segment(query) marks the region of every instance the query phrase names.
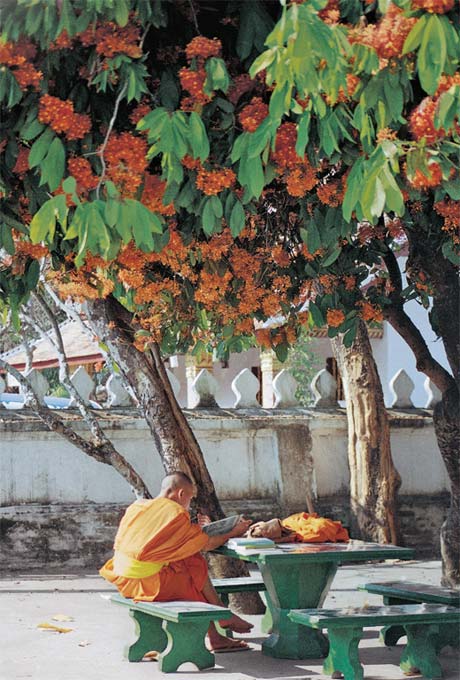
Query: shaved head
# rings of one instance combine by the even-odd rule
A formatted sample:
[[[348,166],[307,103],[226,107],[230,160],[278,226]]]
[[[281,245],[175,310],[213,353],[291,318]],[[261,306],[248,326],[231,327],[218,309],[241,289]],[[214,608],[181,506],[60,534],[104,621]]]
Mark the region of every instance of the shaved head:
[[[191,502],[195,494],[195,486],[191,478],[186,474],[181,471],[174,471],[163,479],[160,490],[159,497],[167,498],[176,502],[187,510],[189,510]]]
[[[162,481],[161,486],[161,492],[163,493],[178,490],[176,489],[187,487],[193,487],[194,483],[189,476],[181,471],[176,471],[166,476]]]

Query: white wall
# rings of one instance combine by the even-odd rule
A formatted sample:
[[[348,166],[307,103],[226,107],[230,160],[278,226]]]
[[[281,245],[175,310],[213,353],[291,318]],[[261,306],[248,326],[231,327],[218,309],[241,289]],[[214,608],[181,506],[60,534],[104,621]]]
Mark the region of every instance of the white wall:
[[[347,429],[345,413],[341,410],[313,411],[302,410],[276,411],[255,409],[244,411],[199,410],[187,413],[202,448],[219,496],[222,500],[243,499],[276,499],[284,513],[305,509],[305,489],[312,485],[319,498],[347,493],[349,476],[347,457]],[[0,506],[10,506],[22,503],[128,503],[134,498],[128,484],[110,467],[95,461],[53,433],[44,430],[42,426],[23,411],[19,420],[6,411],[0,424]],[[443,462],[438,451],[430,417],[406,414],[392,424],[392,446],[395,463],[402,477],[401,494],[433,494],[445,491],[450,487]],[[163,469],[146,425],[142,418],[122,416],[118,422],[112,411],[112,420],[103,424],[109,436],[141,475],[152,493],[157,492]],[[310,474],[310,460],[313,459],[313,481]]]

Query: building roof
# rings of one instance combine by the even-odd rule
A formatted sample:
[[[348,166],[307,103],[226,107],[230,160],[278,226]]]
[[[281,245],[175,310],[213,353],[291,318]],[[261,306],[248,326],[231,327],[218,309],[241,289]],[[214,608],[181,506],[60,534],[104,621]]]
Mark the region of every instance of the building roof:
[[[103,356],[96,341],[92,340],[87,334],[82,331],[80,324],[74,321],[69,321],[60,325],[63,342],[67,358],[69,365],[78,365],[90,363],[95,363],[102,360]],[[57,355],[51,340],[41,339],[35,342],[35,349],[33,355],[33,367],[39,369],[54,367],[59,367]],[[19,370],[23,370],[26,365],[26,354],[22,345],[20,345],[1,355],[3,359]],[[51,337],[53,337],[52,331],[50,333]]]

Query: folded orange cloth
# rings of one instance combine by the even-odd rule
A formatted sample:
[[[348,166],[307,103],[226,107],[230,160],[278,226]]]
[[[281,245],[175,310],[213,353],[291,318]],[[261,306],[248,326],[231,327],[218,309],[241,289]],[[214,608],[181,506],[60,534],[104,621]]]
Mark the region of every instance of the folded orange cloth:
[[[348,531],[342,526],[341,522],[318,516],[317,513],[309,514],[305,513],[296,513],[281,521],[282,526],[296,533],[297,540],[301,542],[330,542],[349,541],[349,536]]]

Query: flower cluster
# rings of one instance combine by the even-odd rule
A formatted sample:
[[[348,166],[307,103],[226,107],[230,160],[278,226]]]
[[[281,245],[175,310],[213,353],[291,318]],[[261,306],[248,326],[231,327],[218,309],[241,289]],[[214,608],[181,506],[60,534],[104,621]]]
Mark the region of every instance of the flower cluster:
[[[358,304],[360,308],[359,316],[366,322],[383,322],[383,314],[381,308],[365,300],[361,300]]]
[[[349,39],[351,43],[360,43],[374,48],[381,59],[386,60],[396,57],[400,57],[402,54],[404,43],[413,26],[419,20],[415,17],[406,17],[402,9],[391,3],[390,3],[385,14],[377,25],[370,24],[364,28],[362,27],[351,29],[349,33]]]
[[[456,0],[412,0],[411,5],[413,10],[423,9],[431,13],[443,14],[450,11],[454,6]]]
[[[295,123],[283,123],[278,130],[275,143],[275,150],[272,154],[272,159],[277,167],[285,182],[288,193],[292,196],[297,197],[302,197],[316,185],[318,181],[315,168],[310,165],[306,158],[299,157],[296,152],[297,131]]]
[[[344,196],[344,188],[342,178],[338,179],[331,179],[328,181],[317,185],[316,192],[320,202],[331,207],[337,207],[342,204]]]
[[[109,58],[113,57],[118,54],[124,54],[132,58],[138,58],[142,56],[142,51],[139,44],[141,35],[140,28],[136,24],[131,21],[125,27],[121,27],[112,22],[106,22],[97,26],[92,25],[79,35],[79,39],[84,46],[96,45],[96,52],[102,56]]]
[[[258,97],[254,97],[249,104],[242,109],[239,115],[239,120],[244,132],[254,133],[261,123],[268,115],[268,106]]]
[[[144,99],[134,108],[129,117],[131,123],[136,127],[137,123],[151,111],[151,108],[147,102],[148,101]]]
[[[435,211],[444,218],[444,223],[442,227],[442,230],[450,233],[456,245],[460,244],[460,202],[447,198],[434,204]]]
[[[445,130],[441,128],[437,129],[434,124],[434,118],[438,102],[430,97],[426,97],[421,102],[412,112],[409,119],[409,128],[412,136],[416,141],[424,138],[428,144],[433,143],[445,136]]]
[[[12,171],[16,174],[21,178],[23,178],[25,174],[29,169],[29,165],[28,161],[30,149],[21,145],[19,151],[16,161],[15,165]]]
[[[210,101],[211,97],[204,93],[204,86],[207,75],[204,69],[195,70],[184,68],[179,70],[179,76],[182,88],[191,95],[192,102],[195,102],[200,105],[204,105]]]
[[[326,315],[326,320],[329,327],[335,328],[339,327],[345,320],[345,315],[342,310],[337,308],[328,309]]]
[[[212,57],[216,57],[220,56],[222,49],[222,43],[218,38],[211,39],[201,36],[197,36],[189,42],[185,49],[186,56],[189,63],[195,58],[203,60]]]
[[[71,157],[68,161],[68,166],[69,174],[73,176],[77,183],[77,190],[79,194],[86,194],[97,187],[99,179],[93,172],[90,163],[86,158],[80,157]]]
[[[428,174],[420,168],[416,168],[414,175],[411,177],[407,177],[409,183],[412,188],[423,190],[439,186],[443,178],[441,166],[435,161],[429,161],[427,165]]]
[[[15,241],[15,253],[25,255],[33,259],[37,259],[38,260],[49,255],[49,251],[47,247],[40,244],[33,244],[27,241],[23,240]]]
[[[74,112],[74,106],[72,100],[64,100],[45,94],[40,99],[39,105],[38,120],[42,123],[48,124],[56,133],[64,133],[66,137],[69,141],[80,139],[84,137],[90,130],[91,124],[89,116],[82,114],[78,114]]]
[[[166,205],[163,202],[163,198],[166,188],[166,182],[161,180],[160,176],[146,173],[144,179],[144,187],[141,200],[142,203],[153,212],[167,216],[171,216],[175,214],[175,209],[173,203]]]
[[[0,64],[11,68],[13,74],[21,89],[24,90],[30,86],[37,90],[43,75],[41,71],[36,70],[28,60],[34,58],[36,50],[32,43],[23,41],[13,44],[8,42],[0,43]]]
[[[146,156],[147,152],[147,142],[143,139],[128,132],[124,132],[120,134],[112,133],[108,141],[104,151],[104,157],[107,163],[107,175],[117,186],[125,197],[133,197],[142,182],[147,164]]]
[[[236,180],[236,176],[233,170],[226,168],[215,170],[207,170],[201,166],[198,171],[196,181],[196,187],[209,196],[219,194],[222,190],[232,187]]]

